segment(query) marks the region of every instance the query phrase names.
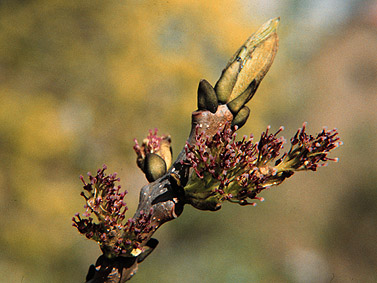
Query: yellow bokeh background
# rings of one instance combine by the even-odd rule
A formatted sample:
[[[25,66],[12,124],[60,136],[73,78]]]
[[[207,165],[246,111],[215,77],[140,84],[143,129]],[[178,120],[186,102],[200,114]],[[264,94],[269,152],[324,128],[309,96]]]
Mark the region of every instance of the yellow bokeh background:
[[[127,200],[130,218],[137,207],[139,190],[147,181],[137,168],[132,147],[134,138],[142,139],[150,129],[158,128],[160,134],[171,134],[175,157],[182,148],[190,130],[191,112],[196,109],[196,91],[199,80],[205,78],[214,85],[227,61],[252,32],[270,18],[280,16],[280,48],[272,67],[249,105],[251,113],[248,123],[239,131],[241,135],[253,132],[256,138],[270,124],[273,130],[285,125],[284,137],[288,138],[307,120],[310,133],[320,132],[322,126],[337,127],[344,144],[331,155],[340,157],[340,161],[316,172],[298,173],[278,187],[262,192],[266,201],[255,207],[242,207],[227,203],[217,213],[197,211],[188,205],[178,219],[161,227],[154,236],[160,241],[159,246],[141,266],[133,281],[141,282],[375,282],[377,259],[376,159],[377,145],[377,6],[376,1],[278,1],[268,0],[150,1],[146,0],[98,1],[45,0],[23,1],[0,2],[0,244],[0,282],[84,282],[87,270],[100,254],[97,244],[80,235],[72,225],[71,218],[75,213],[84,211],[79,176],[107,164],[109,173],[118,172],[122,187],[128,190]]]

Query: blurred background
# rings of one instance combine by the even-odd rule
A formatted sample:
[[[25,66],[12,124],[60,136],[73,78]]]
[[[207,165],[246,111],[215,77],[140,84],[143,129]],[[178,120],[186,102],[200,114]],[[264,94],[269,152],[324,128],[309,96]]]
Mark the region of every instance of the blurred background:
[[[219,212],[202,212],[187,206],[180,218],[161,227],[154,236],[160,241],[159,246],[140,267],[132,282],[377,282],[377,189],[377,130],[377,1],[345,0],[285,1],[261,0],[156,1],[140,0],[107,1],[39,0],[2,0],[0,8],[0,282],[83,282],[89,266],[101,255],[97,244],[80,235],[71,225],[71,218],[77,212],[84,212],[79,176],[107,164],[109,173],[118,172],[122,187],[129,191],[127,198],[130,218],[137,207],[139,189],[148,182],[137,168],[133,149],[133,138],[144,139],[149,129],[159,128],[159,134],[171,134],[175,157],[183,146],[190,129],[191,112],[196,109],[196,91],[199,80],[205,78],[214,85],[228,60],[249,35],[268,19],[280,16],[280,48],[270,71],[249,105],[251,113],[248,123],[241,130],[241,135],[253,132],[257,140],[267,125],[277,130],[281,125],[285,126],[284,136],[289,139],[306,120],[309,133],[316,134],[324,126],[337,127],[344,145],[332,153],[331,157],[339,157],[340,161],[318,171],[298,173],[280,185],[262,193],[266,201],[255,207],[242,207],[227,202]]]

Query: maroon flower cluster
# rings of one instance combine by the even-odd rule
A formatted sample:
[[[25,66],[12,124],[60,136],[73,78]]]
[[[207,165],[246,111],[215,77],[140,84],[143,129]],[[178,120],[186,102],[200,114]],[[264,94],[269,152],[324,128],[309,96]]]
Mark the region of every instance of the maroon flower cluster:
[[[85,235],[89,239],[94,240],[100,244],[101,248],[106,255],[110,257],[125,254],[133,254],[137,250],[141,250],[141,243],[146,238],[142,235],[154,228],[151,224],[151,213],[141,213],[140,218],[136,221],[131,218],[124,225],[125,214],[128,209],[123,199],[128,191],[121,192],[121,186],[116,186],[116,182],[121,181],[115,174],[106,175],[105,171],[107,168],[104,164],[102,169],[98,169],[97,174],[94,176],[88,173],[90,183],[86,183],[81,175],[80,178],[84,185],[83,187],[84,191],[80,194],[85,198],[86,202],[84,207],[87,211],[82,215],[86,218],[81,218],[78,212],[72,219],[74,225],[81,234]],[[93,214],[97,219],[92,218]]]
[[[255,155],[257,151],[256,145],[252,143],[254,137],[250,136],[248,139],[245,135],[242,141],[235,141],[236,136],[237,134],[229,127],[223,127],[211,138],[205,136],[203,132],[199,134],[198,127],[196,133],[196,143],[193,145],[186,143],[185,149],[186,155],[186,160],[180,162],[183,164],[190,165],[195,171],[197,177],[202,180],[205,179],[208,185],[217,184],[213,191],[222,195],[224,200],[232,198],[232,195],[224,193],[224,189],[229,185],[240,170],[244,170],[247,164],[252,164],[256,159]]]
[[[185,144],[186,158],[182,163],[191,166],[195,172],[191,176],[185,191],[190,203],[201,209],[208,209],[215,201],[219,205],[222,201],[226,200],[244,205],[250,204],[255,206],[254,202],[249,203],[246,199],[264,199],[256,196],[264,189],[279,184],[298,170],[315,170],[326,161],[338,161],[327,157],[328,152],[341,144],[336,130],[328,131],[324,129],[316,138],[305,133],[305,124],[291,140],[291,149],[279,158],[285,139],[277,135],[283,130],[283,126],[275,134],[269,134],[270,126],[262,134],[259,143],[253,143],[252,134],[248,139],[245,135],[241,141],[236,141],[236,129],[226,125],[211,138],[197,132],[195,145]]]
[[[142,145],[140,146],[137,140],[138,139],[134,139],[135,144],[134,147],[133,147],[138,156],[144,156],[148,154],[149,153],[154,153],[159,151],[161,143],[165,136],[159,136],[157,135],[158,129],[156,128],[155,127],[154,131],[150,130],[148,135],[143,141]]]
[[[283,144],[286,142],[283,136],[278,138],[277,135],[284,130],[284,127],[280,127],[278,131],[274,134],[269,134],[270,126],[268,126],[266,132],[263,132],[257,146],[258,150],[257,166],[261,166],[266,164],[277,157],[280,153],[280,151],[283,147]]]
[[[342,144],[338,136],[337,130],[335,129],[329,131],[325,128],[315,137],[308,135],[305,131],[306,127],[306,123],[304,123],[302,128],[298,129],[294,137],[290,139],[291,145],[289,152],[284,154],[276,163],[277,168],[278,166],[287,168],[291,167],[294,170],[309,170],[316,171],[318,167],[327,165],[326,161],[332,161],[337,162],[339,158],[330,158],[327,156],[329,152]]]
[[[148,135],[143,141],[141,146],[136,139],[134,139],[135,145],[133,147],[137,155],[137,164],[140,169],[145,172],[146,170],[144,162],[148,155],[155,154],[161,157],[165,161],[166,169],[170,167],[172,163],[171,140],[170,136],[166,135],[158,136],[157,134],[158,130],[156,128],[154,131],[150,130]]]

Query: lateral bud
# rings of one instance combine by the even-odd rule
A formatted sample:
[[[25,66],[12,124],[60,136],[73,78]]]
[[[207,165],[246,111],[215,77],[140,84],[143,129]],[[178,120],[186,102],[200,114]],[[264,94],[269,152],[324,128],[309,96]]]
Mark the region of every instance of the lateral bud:
[[[252,98],[256,91],[259,85],[255,80],[253,80],[245,91],[240,95],[233,100],[228,103],[227,105],[229,109],[232,113],[233,115],[237,115],[241,108],[243,108],[246,103]]]
[[[208,110],[214,114],[217,110],[218,105],[218,101],[215,90],[212,86],[207,80],[204,79],[199,82],[198,91],[198,109],[201,110]]]
[[[237,126],[239,130],[246,122],[248,118],[250,113],[250,109],[246,106],[244,106],[244,107],[240,109],[234,118],[231,125],[233,126]]]
[[[159,178],[166,174],[167,168],[166,164],[163,158],[156,154],[152,153],[148,153],[145,158],[144,163],[144,172],[148,181],[153,182]]]

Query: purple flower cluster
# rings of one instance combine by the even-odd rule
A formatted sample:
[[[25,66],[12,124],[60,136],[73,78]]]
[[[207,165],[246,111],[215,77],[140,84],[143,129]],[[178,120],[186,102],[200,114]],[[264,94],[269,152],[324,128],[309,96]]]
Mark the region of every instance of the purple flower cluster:
[[[327,157],[328,152],[340,145],[337,130],[323,130],[316,138],[305,133],[305,124],[291,140],[291,149],[279,158],[285,139],[277,135],[283,130],[283,126],[274,134],[269,133],[270,126],[262,134],[259,142],[253,144],[253,137],[244,136],[242,140],[236,141],[236,129],[226,125],[211,138],[197,131],[195,144],[191,145],[187,143],[185,147],[186,158],[182,163],[191,166],[195,173],[191,176],[185,191],[189,203],[201,209],[212,209],[215,201],[218,207],[225,200],[243,205],[255,205],[254,201],[249,203],[246,199],[264,199],[257,196],[263,189],[279,184],[298,170],[311,170],[315,171],[317,167],[322,166],[324,161],[338,161]]]
[[[90,183],[86,183],[82,175],[80,178],[84,185],[83,187],[84,191],[80,194],[85,198],[86,202],[84,207],[87,211],[82,215],[86,218],[81,218],[78,212],[72,219],[74,225],[81,234],[85,235],[88,239],[92,239],[99,243],[104,253],[110,257],[125,254],[132,254],[136,250],[141,250],[141,244],[145,239],[145,234],[154,228],[151,224],[151,213],[141,213],[137,221],[131,218],[124,225],[125,214],[128,209],[123,199],[128,191],[121,192],[121,186],[116,186],[116,182],[121,181],[115,174],[106,175],[105,171],[107,168],[104,164],[102,169],[98,169],[97,174],[94,176],[88,173]],[[95,216],[96,220],[91,216]]]
[[[157,135],[158,129],[156,128],[155,127],[154,131],[150,130],[148,135],[143,141],[142,145],[140,146],[137,140],[138,139],[134,139],[135,144],[134,147],[133,147],[138,156],[142,156],[144,157],[149,153],[154,153],[159,151],[161,143],[165,136],[159,136]]]
[[[257,166],[259,167],[263,165],[265,165],[273,159],[275,159],[280,154],[280,150],[283,148],[283,144],[286,142],[284,138],[285,137],[277,137],[278,134],[284,130],[284,127],[280,127],[278,131],[274,134],[269,134],[270,126],[268,126],[266,132],[261,133],[261,137],[257,147],[258,151]]]
[[[277,168],[282,167],[289,168],[290,166],[292,170],[309,170],[316,171],[318,167],[327,165],[326,161],[332,161],[337,162],[339,158],[330,158],[327,156],[329,152],[342,144],[338,136],[338,133],[336,129],[330,130],[324,129],[315,137],[308,135],[305,131],[306,127],[306,123],[304,123],[302,128],[298,129],[294,137],[290,139],[291,145],[289,152],[284,154],[276,163]]]
[[[223,200],[230,199],[234,196],[224,191],[234,179],[241,171],[245,170],[248,164],[253,164],[256,159],[255,155],[257,151],[255,144],[253,144],[253,136],[248,137],[244,136],[242,141],[235,141],[236,133],[229,127],[223,127],[211,138],[205,135],[202,131],[199,135],[198,128],[196,134],[196,142],[193,146],[186,142],[185,150],[186,154],[186,159],[183,163],[192,167],[196,173],[196,176],[201,180],[205,180],[206,183],[211,186],[215,184],[213,191],[221,195]]]
[[[158,130],[156,128],[154,131],[150,130],[148,136],[143,141],[141,146],[136,139],[134,139],[135,145],[133,147],[137,155],[137,165],[144,173],[148,174],[148,170],[149,171],[153,169],[148,167],[150,166],[154,167],[155,164],[145,164],[146,157],[153,155],[157,155],[162,158],[165,163],[167,170],[171,166],[172,162],[171,141],[170,136],[166,135],[158,136],[157,134]]]

